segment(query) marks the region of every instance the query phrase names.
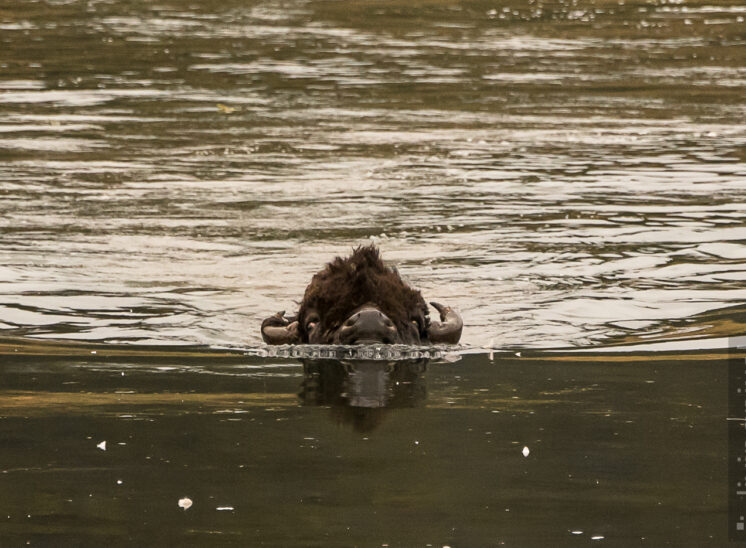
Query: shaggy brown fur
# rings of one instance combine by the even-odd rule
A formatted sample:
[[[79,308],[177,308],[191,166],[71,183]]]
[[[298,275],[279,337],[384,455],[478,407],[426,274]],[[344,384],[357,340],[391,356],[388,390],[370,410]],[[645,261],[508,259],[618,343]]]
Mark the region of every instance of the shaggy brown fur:
[[[413,328],[411,322],[415,321],[421,336],[425,337],[429,323],[427,306],[419,291],[413,289],[402,280],[396,269],[388,267],[382,262],[378,249],[373,245],[357,247],[349,258],[337,257],[313,277],[305,292],[298,315],[299,331],[303,342],[309,339],[305,327],[305,319],[309,310],[316,310],[320,316],[322,333],[332,332],[341,326],[354,310],[367,303],[374,303],[396,326],[400,333],[405,333]]]

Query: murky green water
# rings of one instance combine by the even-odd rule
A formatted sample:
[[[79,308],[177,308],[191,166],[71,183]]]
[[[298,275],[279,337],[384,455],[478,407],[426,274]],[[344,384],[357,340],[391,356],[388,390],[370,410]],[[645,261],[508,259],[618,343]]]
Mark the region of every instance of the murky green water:
[[[727,537],[726,370],[722,349],[730,337],[746,332],[746,22],[741,0],[341,1],[7,0],[0,4],[0,545],[405,546],[723,545]],[[309,279],[327,260],[371,239],[425,297],[457,306],[465,319],[464,349],[429,362],[309,362],[260,356],[260,319],[279,310],[294,310]],[[613,343],[649,344],[677,354],[587,353]],[[87,346],[78,342],[129,343],[131,347]],[[558,347],[579,349],[561,355],[538,350]],[[478,355],[480,347],[512,351]],[[71,339],[68,346],[38,339]]]
[[[609,360],[602,357],[584,362],[532,358],[469,356],[458,362],[307,362],[253,359],[148,360],[19,360],[1,365],[0,436],[3,445],[0,472],[0,541],[5,545],[77,546],[174,543],[191,546],[581,546],[592,542],[612,546],[722,546],[727,539],[725,395],[726,369],[723,361]],[[177,502],[188,497],[193,505],[184,511]]]
[[[721,346],[734,327],[711,330],[712,318],[695,316],[744,303],[746,152],[746,8],[739,0],[463,2],[220,1],[9,1],[0,6],[0,327],[11,334],[116,341],[255,345],[259,342],[257,322],[279,309],[293,310],[309,278],[328,259],[372,238],[426,296],[458,305],[466,320],[464,343],[470,346],[581,346],[650,334],[719,337],[703,345]]]

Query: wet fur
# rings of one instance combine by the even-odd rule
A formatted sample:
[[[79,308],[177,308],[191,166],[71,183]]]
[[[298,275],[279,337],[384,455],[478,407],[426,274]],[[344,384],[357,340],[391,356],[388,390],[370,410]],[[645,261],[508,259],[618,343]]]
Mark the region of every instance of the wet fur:
[[[305,329],[305,319],[308,312],[314,309],[320,314],[322,333],[332,332],[341,326],[354,310],[367,303],[373,303],[393,321],[400,333],[406,333],[412,329],[412,321],[416,321],[421,338],[425,339],[429,322],[427,306],[419,291],[412,288],[402,280],[395,268],[387,267],[380,258],[379,250],[373,245],[357,247],[348,258],[337,257],[313,277],[305,292],[298,314],[300,336],[304,342],[308,340],[308,334]]]

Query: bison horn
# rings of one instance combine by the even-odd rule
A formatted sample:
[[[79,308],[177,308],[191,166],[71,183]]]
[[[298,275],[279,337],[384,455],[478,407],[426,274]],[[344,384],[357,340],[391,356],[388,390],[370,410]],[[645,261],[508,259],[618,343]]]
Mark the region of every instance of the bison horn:
[[[300,336],[298,332],[298,322],[290,320],[284,317],[284,310],[265,319],[262,323],[261,329],[262,337],[265,343],[274,345],[291,344],[295,344],[300,342]]]
[[[431,343],[436,343],[457,344],[460,338],[463,327],[463,322],[461,316],[449,306],[445,306],[436,302],[429,303],[439,312],[441,321],[439,322],[431,322],[427,331],[429,339]]]

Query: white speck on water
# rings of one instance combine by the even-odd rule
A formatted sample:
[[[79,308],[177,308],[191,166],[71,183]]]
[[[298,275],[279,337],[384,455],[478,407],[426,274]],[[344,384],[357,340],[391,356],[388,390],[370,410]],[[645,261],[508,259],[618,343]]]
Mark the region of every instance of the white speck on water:
[[[417,440],[415,440],[414,443],[415,445],[419,445],[419,441]]]
[[[583,533],[583,531],[581,530],[574,530],[570,532],[572,533],[570,534],[577,535],[582,535]]]
[[[528,457],[530,453],[530,451],[528,447],[526,446],[524,446],[522,452],[522,453],[524,457]]]
[[[604,536],[598,535],[599,536],[595,536],[591,537],[591,540],[603,540],[604,538]]]
[[[215,509],[218,511],[233,511],[234,509],[234,507],[230,506],[220,506]]]
[[[520,357],[521,357],[521,352],[517,352],[516,351],[515,356]]]
[[[184,509],[185,511],[190,508],[193,504],[193,502],[190,498],[186,497],[182,497],[184,498],[179,499],[178,504],[179,507]]]
[[[96,445],[97,448],[103,451],[106,451],[106,444],[107,442],[105,440]]]
[[[98,352],[94,351],[91,351],[91,354],[95,354]]]
[[[117,480],[117,485],[122,485],[123,483],[123,481],[121,480]]]

